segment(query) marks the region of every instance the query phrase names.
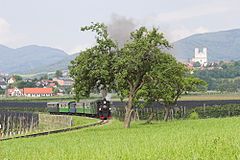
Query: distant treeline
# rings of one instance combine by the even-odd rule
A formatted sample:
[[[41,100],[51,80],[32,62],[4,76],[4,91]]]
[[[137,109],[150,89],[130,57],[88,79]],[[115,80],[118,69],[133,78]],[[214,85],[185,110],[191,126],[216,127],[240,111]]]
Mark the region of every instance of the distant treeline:
[[[215,90],[223,92],[225,91],[232,92],[236,92],[240,91],[240,61],[233,61],[229,62],[221,62],[210,70],[206,69],[207,70],[196,70],[194,73],[195,76],[204,80],[208,83],[208,90]]]

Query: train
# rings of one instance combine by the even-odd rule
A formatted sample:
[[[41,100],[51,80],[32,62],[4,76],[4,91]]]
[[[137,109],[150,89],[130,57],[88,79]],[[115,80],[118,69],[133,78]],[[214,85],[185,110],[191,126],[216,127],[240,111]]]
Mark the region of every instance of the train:
[[[79,102],[72,101],[68,102],[48,102],[47,105],[47,111],[51,114],[63,114],[80,115],[97,118],[99,118],[102,120],[106,120],[111,119],[111,105],[110,101],[109,101],[104,98],[105,99],[99,100],[82,100]]]

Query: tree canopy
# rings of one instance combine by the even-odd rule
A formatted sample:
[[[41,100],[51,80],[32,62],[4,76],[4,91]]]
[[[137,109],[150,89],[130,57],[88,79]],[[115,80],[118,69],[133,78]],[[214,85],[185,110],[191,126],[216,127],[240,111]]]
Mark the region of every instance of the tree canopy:
[[[104,24],[94,23],[92,25],[81,28],[82,31],[90,30],[91,31],[96,32],[96,45],[80,53],[80,54],[76,59],[71,62],[70,68],[70,75],[74,78],[75,82],[74,87],[77,101],[82,96],[89,96],[91,91],[96,90],[104,89],[109,91],[114,90],[119,94],[122,99],[127,97],[128,101],[125,108],[126,112],[124,122],[124,127],[129,128],[130,126],[134,103],[140,99],[138,98],[148,99],[151,92],[155,90],[159,90],[155,93],[161,93],[161,100],[167,93],[166,101],[170,101],[169,97],[174,96],[169,94],[175,94],[176,88],[174,79],[180,81],[183,79],[173,78],[173,77],[182,76],[186,73],[186,67],[180,63],[171,55],[165,52],[170,46],[169,42],[164,37],[156,28],[148,29],[146,27],[142,27],[131,33],[130,40],[126,42],[122,48],[118,48],[117,44],[110,38],[107,32],[107,28]],[[155,100],[160,98],[155,95],[150,97]],[[165,88],[164,89],[166,82],[168,87],[172,85],[172,88]],[[144,89],[146,94],[139,94],[144,92]],[[162,92],[163,88],[166,92]]]
[[[76,99],[79,100],[81,96],[89,97],[91,91],[103,89],[110,90],[114,88],[114,76],[113,65],[115,61],[115,56],[117,47],[114,41],[110,39],[107,32],[107,28],[104,24],[98,23],[92,23],[92,25],[80,28],[83,31],[89,30],[97,33],[96,39],[96,45],[80,53],[80,54],[75,60],[71,62],[70,68],[70,76],[74,77],[75,82],[74,86],[74,90],[76,94]]]

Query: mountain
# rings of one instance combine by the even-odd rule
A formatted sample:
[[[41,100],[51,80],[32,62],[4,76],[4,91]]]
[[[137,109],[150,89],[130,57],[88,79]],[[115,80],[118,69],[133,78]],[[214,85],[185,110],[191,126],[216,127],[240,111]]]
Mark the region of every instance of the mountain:
[[[64,59],[52,64],[48,65],[44,67],[40,68],[34,72],[47,72],[59,70],[64,70],[68,69],[68,65],[69,66],[71,61],[75,59],[79,54],[80,53],[76,53],[76,54],[69,55],[68,57],[64,58]]]
[[[80,53],[69,55],[63,51],[58,49],[43,46],[31,45],[15,49],[9,48],[0,44],[0,72],[11,73],[19,73],[17,74],[44,72],[55,71],[61,69],[67,69],[69,65],[71,60],[75,59],[75,57]],[[216,32],[200,34],[196,34],[180,40],[173,43],[173,49],[171,49],[172,54],[179,60],[186,61],[194,56],[194,48],[200,48],[201,51],[203,47],[208,47],[208,57],[209,61],[234,60],[240,60],[240,29]]]
[[[200,48],[201,51],[203,47],[209,48],[208,49],[208,60],[211,61],[232,60],[240,60],[240,29],[235,29],[233,30],[223,31],[208,33],[200,34],[196,34],[180,40],[173,43],[173,48],[171,51],[173,54],[178,60],[185,61],[194,56],[194,48]]]
[[[41,68],[43,68],[47,66],[58,62],[64,59],[69,57],[69,55],[63,51],[58,49],[48,47],[33,45],[31,45],[15,49],[12,49],[2,45],[0,45],[0,72],[11,73],[30,73]]]

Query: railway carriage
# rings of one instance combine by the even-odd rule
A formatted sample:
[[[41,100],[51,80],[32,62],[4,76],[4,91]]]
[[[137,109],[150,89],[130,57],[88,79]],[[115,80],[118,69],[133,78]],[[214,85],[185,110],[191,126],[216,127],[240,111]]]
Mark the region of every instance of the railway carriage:
[[[52,114],[71,114],[84,115],[92,117],[97,117],[103,120],[105,120],[111,118],[111,111],[110,102],[105,99],[101,100],[81,100],[81,102],[77,102],[77,103],[73,101],[69,102],[49,102],[47,105],[48,112]]]
[[[70,109],[69,108],[69,103],[71,102],[59,102],[59,112],[62,113],[69,113]]]
[[[49,102],[47,105],[47,111],[50,113],[58,113],[59,111],[59,102]]]

